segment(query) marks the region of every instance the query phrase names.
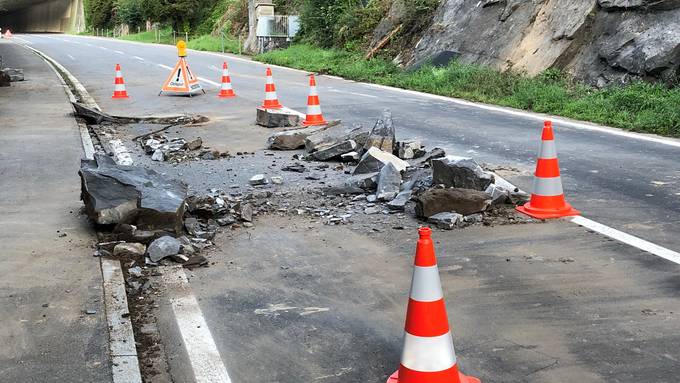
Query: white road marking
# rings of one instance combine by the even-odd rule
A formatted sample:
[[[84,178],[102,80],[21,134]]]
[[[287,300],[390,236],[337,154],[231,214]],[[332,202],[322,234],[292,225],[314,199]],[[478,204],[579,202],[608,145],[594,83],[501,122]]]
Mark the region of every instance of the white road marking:
[[[660,246],[629,234],[625,233],[589,219],[581,216],[576,216],[571,219],[572,222],[594,231],[611,238],[644,251],[648,252],[680,265],[680,253],[674,251]]]
[[[330,92],[339,93],[364,97],[373,98],[379,98],[378,96],[361,93],[356,92],[344,91],[337,89],[331,88],[327,90]]]
[[[165,286],[170,293],[169,299],[193,370],[196,383],[231,383],[231,380],[218,351],[212,336],[196,299],[192,292],[184,270],[180,265],[173,267],[160,267]]]
[[[220,84],[214,81],[209,80],[203,77],[197,77],[198,80],[205,82],[214,86],[218,87],[222,86]]]
[[[98,48],[103,50],[108,51],[109,49],[105,47],[99,46]]]
[[[68,54],[67,55],[70,59],[75,61],[75,59],[72,55]]]
[[[146,61],[145,59],[138,56],[133,56],[134,59],[141,61]]]
[[[123,52],[118,50],[114,50],[115,53],[123,55],[125,53]]]
[[[162,64],[155,64],[158,66],[165,69],[169,70],[173,70],[173,68],[169,66]]]

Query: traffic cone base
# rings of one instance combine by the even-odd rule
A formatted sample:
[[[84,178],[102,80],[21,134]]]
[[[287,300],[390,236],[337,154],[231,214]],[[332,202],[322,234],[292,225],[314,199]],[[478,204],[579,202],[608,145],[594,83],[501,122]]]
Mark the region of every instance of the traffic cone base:
[[[516,210],[533,218],[540,219],[544,219],[557,218],[580,215],[581,213],[564,200],[564,196],[555,196],[556,198],[561,198],[562,202],[553,202],[546,205],[551,206],[563,206],[559,209],[551,208],[552,207],[544,208],[538,207],[529,202],[522,206],[517,206]],[[534,196],[532,194],[532,202],[537,199],[552,198],[554,197]]]
[[[410,370],[402,366],[399,370],[395,371],[388,379],[386,383],[407,383],[411,382],[418,383],[424,382],[431,383],[482,383],[478,378],[467,376],[457,371],[457,366],[453,366],[450,370],[441,373],[441,377],[438,377],[431,373],[426,373]],[[456,373],[458,374],[458,382],[451,382],[451,375]],[[399,378],[400,374],[399,374],[402,369],[405,371],[402,375],[402,379]],[[407,378],[404,376],[406,375],[410,376]],[[456,371],[449,371],[454,369]]]

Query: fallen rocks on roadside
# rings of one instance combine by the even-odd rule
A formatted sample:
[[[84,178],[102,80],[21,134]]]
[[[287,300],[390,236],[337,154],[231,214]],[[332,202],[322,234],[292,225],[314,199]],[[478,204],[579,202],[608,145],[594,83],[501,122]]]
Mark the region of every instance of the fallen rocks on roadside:
[[[305,145],[305,140],[311,135],[312,135],[323,131],[334,125],[328,124],[329,125],[315,126],[298,129],[293,129],[275,133],[268,138],[268,148],[276,150],[294,150],[303,148]]]
[[[401,183],[401,172],[391,163],[387,163],[380,171],[378,177],[378,181],[376,193],[377,200],[388,201],[394,199],[399,192]]]
[[[445,189],[431,189],[419,195],[417,199],[416,212],[417,216],[428,218],[438,213],[445,212],[456,212],[463,215],[468,215],[485,211],[491,202],[491,197],[484,192],[471,189],[453,188]]]
[[[179,254],[181,244],[179,240],[173,237],[169,236],[164,236],[159,238],[154,241],[148,246],[147,251],[149,258],[152,262],[158,262],[164,258],[173,256]]]
[[[471,158],[448,155],[448,156],[432,160],[433,176],[433,184],[442,184],[448,187],[471,189],[482,191],[486,190],[490,184],[494,183],[494,175],[483,170],[479,164]]]
[[[338,124],[316,133],[308,136],[305,140],[305,151],[309,154],[349,141],[354,141],[358,147],[362,147],[368,138],[369,130],[361,125],[344,126],[345,125]]]
[[[124,166],[118,165],[109,157],[102,155],[96,154],[94,160],[82,160],[79,173],[81,180],[81,198],[84,202],[87,214],[98,224],[105,225],[124,223],[134,224],[138,228],[142,230],[164,230],[180,233],[182,229],[182,219],[185,208],[185,200],[187,196],[187,186],[180,181],[168,178],[152,170],[135,166]]]
[[[433,215],[428,218],[428,222],[434,224],[438,228],[447,230],[451,230],[463,223],[464,217],[463,215],[453,212],[442,212]]]
[[[355,141],[350,139],[351,140],[344,141],[328,146],[319,148],[311,154],[312,158],[319,161],[326,161],[342,155],[346,153],[355,151],[357,145]]]
[[[24,70],[19,68],[4,68],[0,71],[9,77],[9,81],[12,82],[24,81]]]
[[[412,194],[412,190],[404,190],[398,194],[395,198],[388,202],[387,205],[390,210],[401,211],[405,211],[405,206],[411,198]]]
[[[140,257],[144,255],[146,251],[146,246],[140,243],[118,243],[113,249],[113,256],[118,257]]]
[[[426,153],[423,146],[420,141],[416,140],[405,140],[397,143],[397,152],[399,158],[405,160],[417,158],[424,156]]]
[[[266,178],[264,174],[256,174],[249,179],[249,184],[253,186],[264,185],[268,184],[269,182],[267,178]]]

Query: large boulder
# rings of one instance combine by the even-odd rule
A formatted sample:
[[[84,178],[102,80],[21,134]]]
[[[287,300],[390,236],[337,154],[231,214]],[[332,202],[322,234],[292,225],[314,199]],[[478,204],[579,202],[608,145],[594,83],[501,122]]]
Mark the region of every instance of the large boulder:
[[[385,109],[381,117],[376,122],[363,148],[367,150],[372,147],[375,147],[381,150],[389,153],[393,153],[396,144],[395,137],[395,130],[392,118],[392,115],[389,109]]]
[[[267,128],[273,128],[297,126],[300,118],[300,114],[288,108],[274,109],[266,109],[262,107],[257,107],[256,123]]]
[[[446,189],[431,189],[419,195],[417,201],[416,210],[416,214],[421,217],[430,217],[438,213],[447,212],[455,212],[464,215],[468,215],[485,211],[491,202],[491,197],[485,192],[469,189],[450,188]]]
[[[366,151],[355,169],[354,168],[353,174],[363,174],[379,172],[387,163],[392,163],[399,172],[404,171],[409,166],[408,162],[402,160],[390,153],[381,150],[375,147],[371,147]]]
[[[79,173],[81,180],[81,198],[84,202],[87,214],[98,224],[106,225],[122,223],[133,224],[141,230],[164,230],[180,233],[182,229],[182,219],[185,208],[185,200],[187,196],[187,186],[180,181],[168,178],[152,170],[140,167],[118,165],[108,156],[96,155],[94,160],[82,160]]]
[[[432,160],[433,174],[433,184],[442,184],[448,187],[471,189],[483,191],[487,189],[489,185],[494,182],[494,176],[481,168],[474,159],[449,155],[445,157]]]
[[[356,141],[349,139],[351,140],[342,141],[329,146],[327,146],[313,152],[311,155],[312,158],[319,161],[324,161],[332,159],[346,153],[353,152],[357,147]]]
[[[152,262],[157,262],[167,257],[173,256],[179,254],[181,245],[181,242],[177,239],[173,237],[169,236],[164,236],[155,240],[148,246],[147,251],[149,257]]]

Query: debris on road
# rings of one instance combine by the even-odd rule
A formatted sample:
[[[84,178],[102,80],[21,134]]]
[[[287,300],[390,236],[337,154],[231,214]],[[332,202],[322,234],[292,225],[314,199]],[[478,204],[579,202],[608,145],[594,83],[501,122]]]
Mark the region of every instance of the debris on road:
[[[382,169],[382,167],[388,163],[391,163],[399,172],[406,170],[409,164],[390,153],[381,150],[375,147],[370,147],[363,155],[360,161],[354,170],[352,174],[364,174],[378,172]]]
[[[388,153],[393,153],[395,148],[395,129],[390,109],[385,109],[381,117],[376,122],[364,146],[365,151],[373,147],[377,148]]]
[[[471,189],[483,191],[487,189],[494,181],[494,175],[483,170],[479,164],[471,158],[448,155],[447,157],[432,159],[433,177],[433,183],[438,184],[442,184],[448,187]]]
[[[0,72],[1,72],[9,78],[9,82],[13,82],[24,81],[24,71],[23,69],[15,68],[9,68],[7,67],[0,70]]]
[[[182,222],[187,194],[187,186],[181,181],[170,179],[152,170],[134,166],[123,166],[115,164],[111,158],[97,153],[94,160],[82,160],[79,174],[81,178],[81,198],[84,202],[87,214],[99,225],[108,225],[122,223],[134,224],[138,228],[145,230],[165,230],[177,233],[181,232]]]
[[[428,218],[438,213],[445,212],[456,212],[465,215],[472,214],[485,211],[491,202],[491,197],[485,192],[471,189],[455,188],[445,188],[441,189],[435,188],[427,191],[421,194],[417,197],[416,213],[418,216]]]
[[[257,107],[256,124],[268,128],[277,128],[297,126],[300,120],[300,115],[296,112],[286,108],[276,109],[266,109],[262,107]]]
[[[158,239],[157,239],[150,244],[147,251],[149,258],[152,262],[158,262],[164,258],[173,256],[179,254],[180,250],[180,241],[173,237],[169,236],[164,236]]]

